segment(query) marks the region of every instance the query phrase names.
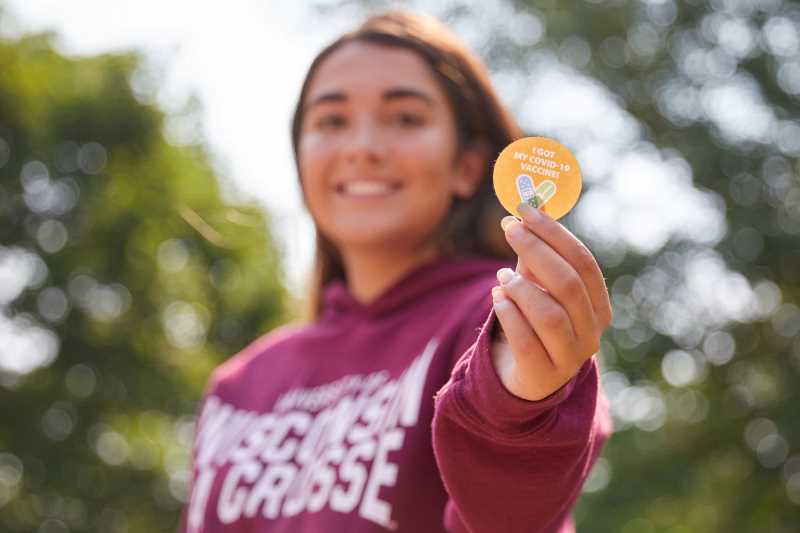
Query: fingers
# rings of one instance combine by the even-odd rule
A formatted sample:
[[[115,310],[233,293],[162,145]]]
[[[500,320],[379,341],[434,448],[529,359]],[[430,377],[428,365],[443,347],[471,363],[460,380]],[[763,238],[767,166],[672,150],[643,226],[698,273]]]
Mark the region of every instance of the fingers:
[[[542,377],[551,375],[554,371],[554,366],[548,355],[547,351],[525,317],[513,301],[509,299],[501,287],[493,287],[492,292],[495,313],[501,325],[507,341],[511,348],[517,363],[529,375]]]
[[[555,367],[566,372],[570,372],[580,366],[584,350],[576,349],[579,344],[571,322],[564,309],[553,297],[538,287],[534,283],[509,269],[501,269],[497,275],[504,292],[512,302],[524,321],[531,334],[537,337]]]
[[[567,262],[578,275],[584,284],[593,309],[603,329],[609,325],[612,318],[612,314],[607,287],[601,270],[591,251],[576,237],[566,228],[541,211],[526,204],[519,208],[524,224],[539,238]]]
[[[566,320],[570,322],[574,332],[570,337],[573,339],[596,336],[598,328],[595,313],[584,282],[573,267],[545,242],[520,222],[513,222],[506,226],[506,235],[509,243],[518,255],[521,262],[541,280],[541,284],[567,315]],[[541,335],[544,331],[536,329]]]

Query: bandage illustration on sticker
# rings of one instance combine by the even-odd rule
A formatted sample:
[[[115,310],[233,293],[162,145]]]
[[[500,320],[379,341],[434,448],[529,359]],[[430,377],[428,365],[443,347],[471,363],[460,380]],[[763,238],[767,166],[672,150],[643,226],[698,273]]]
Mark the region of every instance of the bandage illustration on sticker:
[[[533,198],[536,192],[532,181],[530,176],[522,174],[517,177],[516,181],[517,189],[521,201],[530,203]]]
[[[510,214],[520,217],[518,206],[522,203],[526,203],[544,212],[554,219],[564,216],[576,203],[581,190],[581,177],[578,162],[568,149],[552,139],[541,137],[529,137],[516,140],[503,149],[495,163],[493,173],[493,181],[495,192],[501,204]]]
[[[542,206],[552,198],[555,196],[557,189],[556,185],[550,180],[546,180],[541,182],[537,188],[533,199],[534,203],[534,207],[538,208]]]
[[[521,173],[516,180],[516,185],[520,201],[527,203],[535,208],[539,208],[555,195],[557,188],[555,184],[549,180],[542,181],[538,187],[534,187],[533,181],[530,176]]]

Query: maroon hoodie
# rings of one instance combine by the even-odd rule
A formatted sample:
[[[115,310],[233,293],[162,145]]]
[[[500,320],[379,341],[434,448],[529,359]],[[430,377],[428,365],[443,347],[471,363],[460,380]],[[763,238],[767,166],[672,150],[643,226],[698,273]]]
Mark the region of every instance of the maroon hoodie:
[[[263,336],[214,371],[200,409],[193,453],[192,491],[179,528],[181,533],[329,533],[544,532],[563,533],[575,531],[569,512],[612,427],[607,402],[600,389],[595,358],[589,359],[571,381],[545,400],[528,402],[505,390],[490,360],[491,328],[495,319],[489,294],[498,268],[515,264],[490,259],[439,259],[414,269],[367,306],[355,300],[344,282],[334,280],[323,289],[321,319],[303,328],[284,327]]]

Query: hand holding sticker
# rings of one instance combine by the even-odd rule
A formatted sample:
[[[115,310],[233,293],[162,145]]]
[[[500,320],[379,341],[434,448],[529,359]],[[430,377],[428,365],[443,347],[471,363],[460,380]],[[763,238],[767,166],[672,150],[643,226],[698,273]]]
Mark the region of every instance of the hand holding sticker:
[[[522,217],[517,208],[521,201],[545,212],[554,219],[558,219],[567,213],[576,203],[581,191],[581,176],[578,162],[568,149],[554,140],[542,137],[529,137],[517,140],[507,146],[500,154],[494,166],[493,179],[495,191],[502,205],[513,215]]]
[[[494,186],[501,203],[513,216],[506,216],[501,223],[507,241],[518,257],[516,270],[501,268],[497,274],[500,285],[492,289],[492,297],[499,328],[492,346],[492,362],[504,387],[518,397],[533,401],[543,400],[562,391],[566,396],[571,390],[568,384],[581,369],[590,370],[587,362],[599,350],[600,338],[612,319],[610,300],[601,269],[589,249],[565,227],[554,220],[564,215],[575,205],[581,189],[581,179],[577,161],[567,149],[554,141],[543,138],[526,138],[514,142],[501,152],[494,169]]]

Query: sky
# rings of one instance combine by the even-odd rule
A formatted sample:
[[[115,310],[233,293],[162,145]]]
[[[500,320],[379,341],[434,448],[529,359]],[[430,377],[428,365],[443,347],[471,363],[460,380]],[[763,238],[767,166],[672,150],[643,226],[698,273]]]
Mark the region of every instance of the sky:
[[[311,33],[304,31],[305,13],[298,2],[268,2],[253,0],[230,0],[222,10],[218,3],[181,0],[118,0],[111,2],[100,0],[6,0],[5,5],[17,23],[4,22],[3,33],[51,30],[57,32],[57,49],[66,55],[90,55],[136,48],[147,57],[144,71],[162,77],[158,83],[157,102],[166,111],[178,114],[191,94],[196,94],[202,105],[204,131],[216,159],[220,175],[233,183],[240,194],[255,199],[269,210],[274,221],[273,230],[283,249],[288,284],[292,290],[299,291],[309,269],[313,247],[313,226],[303,209],[292,159],[289,133],[290,115],[305,72],[314,55],[337,31],[336,25],[328,25]],[[179,138],[187,133],[178,119],[171,123],[171,133]]]

